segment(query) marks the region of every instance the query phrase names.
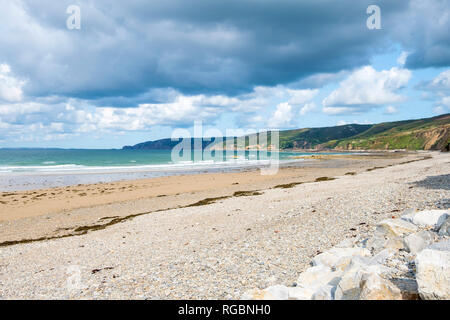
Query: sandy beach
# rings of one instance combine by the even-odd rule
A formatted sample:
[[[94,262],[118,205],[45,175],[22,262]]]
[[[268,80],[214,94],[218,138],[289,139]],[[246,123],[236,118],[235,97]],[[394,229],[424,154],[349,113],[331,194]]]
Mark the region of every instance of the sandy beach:
[[[182,207],[194,204],[205,199],[226,197],[230,197],[243,191],[265,190],[281,186],[314,181],[321,177],[333,177],[362,172],[376,168],[422,159],[428,156],[427,154],[415,153],[408,154],[398,153],[375,154],[360,155],[319,155],[307,157],[305,161],[294,163],[280,169],[276,175],[262,175],[259,169],[245,169],[241,172],[217,173],[210,173],[191,175],[183,175],[146,179],[80,185],[23,191],[11,191],[0,193],[0,242],[47,237],[54,237],[72,234],[74,229],[87,227],[118,218],[149,212]]]
[[[256,170],[241,172],[175,176],[141,180],[63,187],[41,190],[4,192],[0,196],[0,299],[16,298],[131,299],[230,299],[237,298],[250,287],[266,287],[274,282],[292,285],[301,270],[307,266],[310,257],[347,238],[363,237],[371,232],[376,222],[410,208],[420,209],[449,208],[450,154],[435,152],[393,153],[350,156],[325,156],[307,161],[301,167],[291,166],[280,169],[276,176],[263,176]],[[69,286],[75,273],[79,285]]]

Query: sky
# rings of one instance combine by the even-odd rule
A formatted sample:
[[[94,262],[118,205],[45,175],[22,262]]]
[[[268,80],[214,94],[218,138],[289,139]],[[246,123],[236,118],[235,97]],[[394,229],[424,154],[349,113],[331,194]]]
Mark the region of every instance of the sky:
[[[284,129],[332,126],[353,123],[372,123],[429,117],[450,112],[450,0],[358,0],[189,0],[122,1],[90,0],[40,0],[0,0],[0,147],[118,148],[150,140],[170,137],[178,129],[191,131],[195,121],[201,122],[205,131],[225,135],[232,129],[250,130]],[[374,21],[373,11],[367,12],[369,5],[377,5],[380,10],[380,28],[368,28],[367,20]]]

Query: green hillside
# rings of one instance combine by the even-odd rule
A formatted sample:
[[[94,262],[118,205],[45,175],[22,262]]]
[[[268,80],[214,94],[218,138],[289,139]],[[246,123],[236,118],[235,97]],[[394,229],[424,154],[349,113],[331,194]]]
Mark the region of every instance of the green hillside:
[[[447,114],[431,118],[380,123],[381,124],[365,125],[351,124],[342,126],[315,128],[307,128],[292,130],[280,131],[279,135],[280,139],[280,149],[285,150],[285,149],[332,150],[391,150],[396,149],[419,150],[443,150],[449,148],[450,136],[450,114]],[[260,143],[259,147],[265,147],[265,143]],[[248,146],[248,142],[244,145]]]
[[[395,149],[424,150],[437,149],[442,150],[448,146],[450,138],[450,114],[424,119],[395,122],[376,124],[364,132],[348,138],[330,141],[320,146],[323,148],[330,148],[344,150],[365,149],[363,150],[376,149],[383,149],[388,150]]]
[[[331,140],[342,139],[351,137],[357,135],[366,131],[372,127],[372,125],[365,125],[352,124],[333,127],[315,128],[291,130],[280,132],[280,148],[285,149],[295,148],[306,149],[312,149]]]
[[[423,119],[381,123],[365,125],[353,124],[332,127],[308,128],[280,131],[279,135],[280,141],[280,149],[346,150],[388,150],[397,149],[420,150],[448,150],[450,146],[450,113],[436,117]],[[123,149],[170,149],[179,142],[168,139],[140,143],[134,146],[127,146]],[[267,142],[258,142],[254,139],[249,139],[255,135],[238,138],[245,139],[245,147],[254,148],[266,147],[271,144],[271,136],[268,132]],[[211,144],[210,140],[200,142],[202,149]],[[214,145],[220,150],[226,146],[225,141]],[[237,139],[230,137],[232,140],[231,145],[237,145]],[[194,142],[200,138],[190,139],[193,147]]]

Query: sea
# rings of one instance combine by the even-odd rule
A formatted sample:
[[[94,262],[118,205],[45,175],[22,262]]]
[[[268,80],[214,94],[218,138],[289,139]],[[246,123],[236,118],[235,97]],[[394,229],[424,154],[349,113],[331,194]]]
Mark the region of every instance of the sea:
[[[283,164],[303,161],[302,157],[312,153],[298,152],[220,151],[206,152],[199,150],[184,154],[173,155],[171,150],[139,150],[103,149],[99,150],[87,149],[0,149],[0,191],[23,190],[92,183],[139,179],[172,175],[238,171],[252,168],[263,167],[275,162]]]

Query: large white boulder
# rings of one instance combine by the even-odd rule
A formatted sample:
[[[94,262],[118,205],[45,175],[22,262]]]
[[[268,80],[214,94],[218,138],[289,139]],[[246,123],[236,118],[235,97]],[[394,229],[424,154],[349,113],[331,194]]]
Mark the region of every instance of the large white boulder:
[[[404,215],[402,218],[405,221],[413,223],[418,226],[434,228],[434,229],[438,230],[440,227],[450,215],[450,210],[425,210],[427,211],[422,211]]]
[[[417,271],[416,276],[420,297],[427,300],[432,299],[446,300],[450,299],[450,240],[446,240],[435,244],[425,249],[418,253],[415,262]]]
[[[377,253],[385,249],[399,250],[404,248],[403,237],[408,234],[418,232],[418,227],[411,223],[401,219],[387,219],[378,223],[374,235],[366,241],[365,246],[366,248],[370,249],[373,253]]]
[[[341,258],[333,265],[332,270],[340,271],[344,271],[351,267],[354,267],[357,263],[360,267],[364,267],[370,265],[383,265],[388,259],[393,257],[398,251],[391,248],[387,248],[382,250],[373,256],[361,255],[363,256],[354,255],[356,256],[346,256]]]
[[[336,288],[335,286],[329,285],[325,285],[317,290],[312,296],[311,300],[333,300],[334,298],[334,292]]]
[[[288,299],[291,300],[311,300],[314,293],[314,292],[315,291],[310,288],[300,287],[289,287],[288,290]]]
[[[384,249],[372,257],[368,259],[367,264],[373,265],[380,264],[385,264],[388,259],[393,257],[397,252],[397,250],[391,248],[387,248],[385,249]]]
[[[367,257],[371,255],[370,251],[365,248],[356,247],[352,248],[333,248],[325,252],[320,254],[313,258],[312,262],[314,266],[318,266],[322,265],[331,268],[341,270],[345,269],[346,265],[350,262],[351,257],[358,256]]]
[[[439,230],[439,235],[442,236],[450,236],[450,218],[449,216],[441,226]]]
[[[389,233],[385,234],[381,232],[376,232],[374,236],[368,239],[366,243],[366,247],[370,250],[375,254],[376,254],[386,249],[394,250],[398,250],[403,249],[404,244],[403,243],[403,237],[399,236],[393,236]]]
[[[338,271],[342,271],[346,270],[352,261],[356,257],[361,258],[361,259],[366,257],[360,256],[344,256],[340,258],[340,259],[333,263],[332,268],[334,270]]]
[[[411,253],[416,254],[434,242],[434,238],[435,238],[433,233],[429,231],[420,231],[420,232],[412,234],[409,235],[405,237],[403,241],[405,249]]]
[[[300,274],[297,280],[298,287],[305,287],[314,289],[318,289],[320,287],[334,281],[341,276],[341,272],[333,272],[330,267],[323,265],[319,265],[317,266],[311,267],[306,270]]]
[[[337,286],[335,292],[335,300],[358,300],[361,292],[361,287],[360,285],[363,273],[358,270],[352,270],[344,274]]]
[[[402,300],[402,294],[399,288],[398,288],[388,280],[382,278],[379,274],[376,273],[364,274],[361,280],[361,292],[359,298],[361,300]]]
[[[300,274],[297,280],[297,287],[289,288],[289,299],[304,300],[308,300],[313,299],[313,295],[316,294],[316,297],[322,296],[325,294],[323,290],[329,286],[333,289],[339,281],[342,274],[342,272],[338,271],[334,271],[329,267],[325,265],[317,265],[309,268]],[[331,288],[329,293],[331,296]]]
[[[405,300],[418,300],[419,298],[418,288],[417,283],[415,278],[392,278],[394,279],[390,279],[390,280],[396,287],[400,289],[402,295],[402,299]]]
[[[337,300],[359,300],[365,282],[364,280],[371,275],[376,275],[378,276],[384,272],[384,268],[379,265],[365,265],[358,259],[354,259],[345,272],[338,283],[333,297]]]
[[[416,232],[418,230],[417,226],[407,221],[400,219],[387,219],[382,221],[377,225],[376,230],[376,236],[380,236],[382,235],[388,238],[402,237],[408,234]]]

